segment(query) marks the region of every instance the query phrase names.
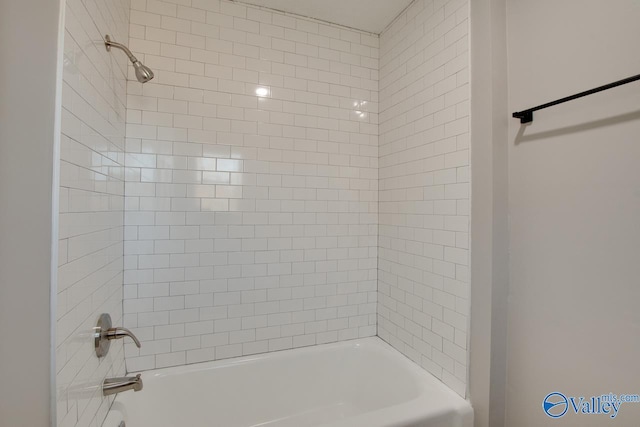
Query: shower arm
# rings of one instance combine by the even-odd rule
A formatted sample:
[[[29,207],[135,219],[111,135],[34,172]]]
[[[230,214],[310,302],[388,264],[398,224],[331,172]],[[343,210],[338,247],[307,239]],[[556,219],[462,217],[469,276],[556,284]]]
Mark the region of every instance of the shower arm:
[[[110,51],[112,47],[114,47],[120,49],[125,52],[131,62],[134,63],[138,61],[137,59],[128,48],[124,45],[111,40],[110,36],[106,34],[105,38],[105,42],[106,50]]]

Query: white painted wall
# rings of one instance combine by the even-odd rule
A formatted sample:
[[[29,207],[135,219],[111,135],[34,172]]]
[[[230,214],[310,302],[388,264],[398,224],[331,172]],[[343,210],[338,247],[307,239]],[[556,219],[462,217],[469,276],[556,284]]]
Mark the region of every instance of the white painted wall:
[[[56,341],[57,411],[58,427],[100,425],[115,397],[103,397],[100,386],[105,377],[121,376],[125,373],[123,341],[112,341],[109,353],[101,359],[96,357],[91,332],[100,314],[104,312],[111,315],[114,326],[122,326],[124,194],[124,164],[127,56],[119,50],[105,51],[103,36],[108,33],[117,41],[128,43],[130,0],[67,0],[65,6],[64,63],[62,93],[62,118],[60,160],[57,311],[56,316]]]
[[[572,396],[588,396],[606,393],[639,393],[640,303],[640,167],[640,83],[625,86],[536,113],[532,125],[521,127],[516,119],[509,120],[509,159],[510,263],[507,398],[506,425],[522,427],[552,425],[541,408],[543,398],[550,392],[559,391]],[[640,3],[634,0],[603,2],[599,0],[514,0],[507,3],[509,91],[509,111],[519,110],[639,73],[640,57],[637,53],[640,36]],[[569,414],[553,422],[553,426],[633,426],[640,417],[640,404],[625,404],[614,423],[604,415],[584,416]]]
[[[55,258],[52,248],[55,231],[54,222],[54,161],[58,144],[57,132],[59,128],[56,111],[61,54],[60,33],[60,1],[40,0],[27,2],[0,1],[0,119],[0,330],[3,340],[0,350],[0,424],[4,426],[41,427],[53,425],[55,418],[53,407],[51,290],[55,279],[53,262]]]
[[[506,24],[506,0],[475,0],[470,3],[471,119],[471,250],[473,254],[470,265],[471,295],[469,369],[469,397],[474,409],[474,422],[476,427],[504,427],[505,403],[507,312],[508,260],[508,171],[507,167],[509,114],[507,108]]]
[[[469,4],[466,0],[433,1],[417,0],[381,35],[380,84],[380,203],[378,281],[378,335],[462,395],[466,393],[467,367],[467,340],[469,305],[469,75],[468,24]]]
[[[125,275],[125,322],[143,342],[142,350],[126,344],[127,370],[133,371],[251,354],[376,335],[378,104],[378,36],[303,18],[226,1],[204,0],[162,2],[138,0],[132,2],[130,44],[135,53],[156,72],[156,79],[144,85],[134,82],[128,85]]]

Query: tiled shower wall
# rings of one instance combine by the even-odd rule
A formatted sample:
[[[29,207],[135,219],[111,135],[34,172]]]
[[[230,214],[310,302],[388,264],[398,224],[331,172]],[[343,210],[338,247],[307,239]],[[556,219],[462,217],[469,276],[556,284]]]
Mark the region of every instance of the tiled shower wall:
[[[103,397],[99,386],[105,377],[125,374],[124,354],[121,342],[112,342],[110,354],[101,359],[96,358],[91,333],[100,313],[111,313],[115,326],[122,323],[124,171],[126,80],[127,57],[118,51],[107,53],[101,40],[106,33],[121,41],[128,40],[130,0],[66,0],[65,18],[60,179],[59,253],[56,337],[57,426],[100,426],[113,399]]]
[[[156,80],[141,86],[132,75],[128,86],[126,214],[125,219],[125,325],[132,328],[144,344],[141,350],[126,344],[127,368],[131,371],[170,366],[376,335],[378,184],[378,36],[223,0],[132,0],[130,46],[156,73]]]
[[[469,305],[469,117],[468,0],[417,0],[380,36],[380,127],[379,210],[378,335],[461,394],[465,395],[467,364],[467,332]]]

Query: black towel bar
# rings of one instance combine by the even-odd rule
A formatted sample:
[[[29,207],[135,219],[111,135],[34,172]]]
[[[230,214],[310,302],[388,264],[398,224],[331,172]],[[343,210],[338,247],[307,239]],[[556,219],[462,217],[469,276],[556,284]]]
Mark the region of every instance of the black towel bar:
[[[533,121],[533,112],[539,110],[543,109],[589,95],[639,80],[640,80],[640,74],[624,79],[602,86],[560,99],[525,110],[513,113],[513,118],[519,118],[522,123],[528,123]]]

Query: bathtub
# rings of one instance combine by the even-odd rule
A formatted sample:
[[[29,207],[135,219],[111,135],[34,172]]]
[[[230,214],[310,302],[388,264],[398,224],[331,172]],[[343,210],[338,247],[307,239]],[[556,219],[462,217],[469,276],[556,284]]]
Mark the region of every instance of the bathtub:
[[[432,376],[378,338],[374,337],[319,346],[143,372],[144,389],[139,392],[128,391],[118,395],[102,427],[118,427],[123,419],[128,427],[298,427],[316,426],[339,427],[472,427],[473,414],[469,404]]]

